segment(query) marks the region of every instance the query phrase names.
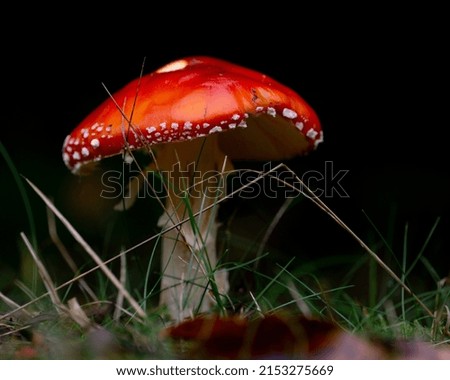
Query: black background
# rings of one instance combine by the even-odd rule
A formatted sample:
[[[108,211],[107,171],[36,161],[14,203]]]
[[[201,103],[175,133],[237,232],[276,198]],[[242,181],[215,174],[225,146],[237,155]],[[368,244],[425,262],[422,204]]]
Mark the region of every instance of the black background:
[[[93,17],[69,21],[70,11],[64,11],[45,20],[34,18],[32,24],[15,14],[15,27],[3,31],[2,76],[2,115],[0,138],[20,173],[30,179],[47,194],[96,248],[102,248],[105,221],[112,216],[107,207],[92,199],[97,189],[96,179],[76,178],[65,168],[61,158],[61,146],[66,135],[97,105],[107,96],[102,82],[112,93],[138,76],[145,56],[144,74],[174,59],[192,55],[209,55],[225,59],[265,73],[298,91],[319,114],[326,140],[311,156],[287,163],[300,174],[309,169],[321,170],[325,161],[333,161],[335,168],[350,171],[341,182],[350,197],[324,199],[347,224],[382,253],[387,250],[367,219],[371,220],[400,256],[402,250],[405,224],[408,224],[408,254],[412,260],[425,240],[436,218],[442,217],[427,253],[441,277],[449,272],[449,206],[450,180],[446,162],[449,90],[446,26],[441,19],[442,9],[402,9],[342,10],[345,17],[328,8],[312,13],[273,6],[258,13],[219,9],[194,17],[180,10],[175,18],[166,17],[174,10],[129,10],[122,15]],[[324,257],[358,251],[359,247],[350,237],[313,205],[288,214],[274,233],[272,244],[280,253]],[[4,161],[0,160],[1,186],[0,245],[0,263],[11,278],[19,265],[18,235],[20,231],[30,232],[24,206],[10,171]],[[35,195],[28,191],[38,225],[38,241],[44,253],[50,245],[47,238],[45,210]],[[280,204],[268,200],[261,226],[269,220]],[[140,239],[148,235],[146,223],[153,223],[157,215],[146,217],[136,212],[142,223]],[[118,252],[118,247],[110,247],[110,251]]]

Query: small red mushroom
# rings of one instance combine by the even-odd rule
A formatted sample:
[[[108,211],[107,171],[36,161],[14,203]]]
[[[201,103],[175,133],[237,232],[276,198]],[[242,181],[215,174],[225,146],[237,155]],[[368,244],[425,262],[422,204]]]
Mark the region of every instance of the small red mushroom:
[[[155,154],[158,170],[169,174],[166,213],[160,218],[159,225],[166,228],[187,216],[186,202],[180,196],[186,189],[179,186],[185,181],[184,173],[194,170],[202,175],[190,178],[187,185],[208,195],[208,176],[232,169],[232,160],[282,160],[305,154],[314,149],[324,138],[315,112],[296,92],[263,74],[222,60],[201,56],[181,59],[170,63],[151,73],[130,83],[106,100],[88,116],[66,139],[63,146],[63,161],[76,174],[88,163],[122,153],[127,149],[151,148]],[[165,234],[162,244],[162,260],[161,303],[167,305],[172,318],[181,319],[197,311],[209,311],[213,301],[205,289],[210,287],[212,272],[219,291],[225,294],[228,289],[228,277],[226,271],[214,271],[217,264],[216,245],[217,223],[215,219],[217,208],[202,212],[197,218],[198,229],[185,222],[179,231],[173,229]],[[189,199],[192,212],[197,213],[215,202],[223,193],[215,181],[214,190],[218,197],[201,197],[197,191]],[[131,117],[131,124],[124,120]]]

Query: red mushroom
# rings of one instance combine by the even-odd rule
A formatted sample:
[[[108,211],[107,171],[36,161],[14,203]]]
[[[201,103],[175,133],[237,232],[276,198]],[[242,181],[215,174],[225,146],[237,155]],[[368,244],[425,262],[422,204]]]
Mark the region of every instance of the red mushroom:
[[[167,228],[187,216],[187,204],[180,196],[186,189],[181,187],[186,172],[194,170],[201,174],[188,179],[188,184],[197,190],[189,200],[191,211],[197,213],[217,201],[213,196],[200,197],[208,192],[208,175],[232,169],[231,160],[281,160],[304,154],[314,149],[322,140],[322,133],[316,113],[297,93],[267,76],[231,63],[208,57],[189,57],[172,62],[149,74],[128,84],[99,106],[66,138],[63,148],[63,159],[68,168],[77,173],[87,163],[122,153],[126,148],[133,149],[151,147],[155,155],[158,169],[164,173],[170,173],[166,210],[158,224]],[[228,280],[226,271],[217,271],[216,239],[217,225],[215,217],[217,209],[210,209],[197,216],[198,229],[186,222],[179,230],[173,229],[165,235],[162,244],[162,260],[161,303],[167,305],[171,316],[180,320],[196,311],[209,311],[213,301],[206,290],[213,280],[222,295],[228,291]],[[214,189],[218,197],[224,196],[220,186],[215,182]],[[131,117],[131,124],[124,122],[124,118]]]

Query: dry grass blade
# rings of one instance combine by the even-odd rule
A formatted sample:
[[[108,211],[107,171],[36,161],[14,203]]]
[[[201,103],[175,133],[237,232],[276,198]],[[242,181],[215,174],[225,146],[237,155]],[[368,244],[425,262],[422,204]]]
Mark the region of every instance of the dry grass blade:
[[[117,296],[115,308],[113,316],[114,320],[118,321],[122,313],[122,308],[124,297],[123,293],[119,291]],[[125,287],[127,271],[127,266],[126,255],[121,255],[120,258],[120,281],[123,285],[124,289]]]
[[[79,271],[76,264],[70,255],[67,249],[62,242],[59,237],[57,231],[54,214],[47,206],[47,219],[49,235],[52,241],[55,245],[71,270],[76,275]],[[82,291],[86,292],[94,301],[99,301],[94,291],[92,290],[84,279],[80,279],[78,282],[80,287]]]
[[[266,231],[260,244],[257,252],[256,255],[257,258],[261,257],[269,239],[273,232],[275,228],[278,224],[281,219],[288,209],[292,202],[294,198],[287,198],[283,204],[279,209],[273,218]],[[255,260],[255,266],[257,265],[258,261],[259,260]]]
[[[73,298],[68,301],[68,314],[72,319],[74,321],[81,327],[87,330],[90,326],[91,328],[92,324],[90,320],[87,316],[86,314],[79,304],[76,298]]]
[[[140,317],[145,317],[146,315],[144,311],[136,301],[122,285],[115,275],[111,271],[104,262],[95,252],[64,216],[59,211],[47,197],[29,180],[25,178],[27,182],[37,194],[52,211],[68,230],[74,238],[84,249],[95,262],[99,268],[119,291],[122,292],[125,298]]]
[[[0,300],[4,302],[10,309],[16,309],[20,308],[20,305],[19,305],[1,292],[0,293]],[[24,310],[19,309],[16,314],[16,317],[21,318],[28,319],[32,317],[32,314],[28,312],[28,311],[24,309]]]
[[[4,333],[0,334],[0,338],[4,338],[11,335],[15,335],[21,332],[21,331],[25,331],[29,329],[30,329],[31,325],[30,325],[26,324],[28,325],[22,326],[19,328],[10,329],[10,330]],[[7,325],[3,325],[3,326],[7,328],[9,328],[11,327]],[[1,327],[2,325],[2,324],[0,324]]]
[[[255,303],[256,311],[262,316],[263,316],[263,312],[257,300],[251,291],[249,293],[251,298],[252,298],[254,305]]]
[[[292,298],[295,302],[301,314],[307,318],[312,318],[312,313],[309,307],[305,301],[304,301],[302,296],[292,281],[287,282],[287,288]]]
[[[60,313],[66,309],[65,305],[61,301],[58,295],[52,280],[45,267],[45,266],[40,259],[26,236],[22,231],[20,235],[31,255],[37,267],[42,280],[47,291],[58,313]]]

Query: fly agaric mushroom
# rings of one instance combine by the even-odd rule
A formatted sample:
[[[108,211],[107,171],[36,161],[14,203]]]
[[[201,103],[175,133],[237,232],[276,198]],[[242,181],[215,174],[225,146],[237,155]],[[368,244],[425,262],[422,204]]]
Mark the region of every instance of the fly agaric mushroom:
[[[316,113],[296,92],[265,75],[222,60],[206,57],[189,57],[172,62],[155,71],[132,82],[114,94],[91,113],[66,139],[63,146],[63,159],[68,168],[77,174],[85,164],[122,153],[127,149],[151,148],[156,158],[155,167],[163,173],[168,173],[166,211],[160,219],[158,225],[167,228],[186,218],[187,210],[196,215],[197,228],[191,223],[185,223],[178,229],[173,228],[165,234],[162,244],[162,273],[160,303],[166,305],[173,318],[182,319],[197,311],[208,311],[214,302],[208,290],[214,285],[217,293],[226,294],[229,286],[226,271],[217,271],[216,238],[218,224],[216,220],[217,208],[205,209],[223,195],[223,188],[214,181],[214,191],[208,194],[208,178],[214,173],[226,172],[232,169],[231,160],[282,160],[305,154],[315,148],[322,140],[322,133]],[[189,196],[189,203],[185,198],[187,187],[198,190]],[[196,175],[186,178],[186,174],[194,171]]]

